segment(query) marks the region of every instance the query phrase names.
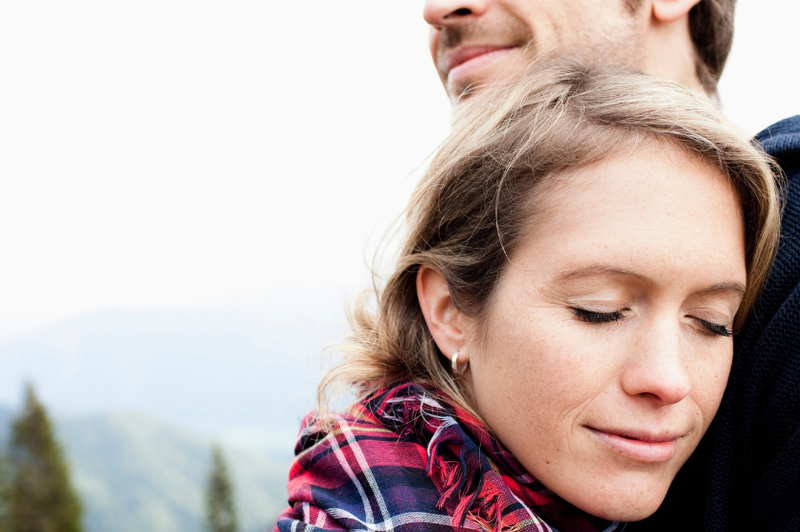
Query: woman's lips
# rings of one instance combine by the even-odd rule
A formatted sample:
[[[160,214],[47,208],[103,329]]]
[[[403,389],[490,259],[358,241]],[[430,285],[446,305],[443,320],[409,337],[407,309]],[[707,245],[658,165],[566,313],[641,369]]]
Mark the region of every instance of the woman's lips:
[[[650,463],[659,463],[668,461],[675,455],[677,448],[677,441],[680,436],[676,434],[660,435],[652,435],[645,433],[634,433],[625,431],[601,430],[588,427],[591,432],[603,443],[622,455],[634,461]]]
[[[447,54],[446,58],[447,64],[447,77],[448,83],[458,83],[459,80],[470,76],[473,71],[486,65],[494,61],[517,47],[515,46],[469,46],[471,47],[460,48]]]

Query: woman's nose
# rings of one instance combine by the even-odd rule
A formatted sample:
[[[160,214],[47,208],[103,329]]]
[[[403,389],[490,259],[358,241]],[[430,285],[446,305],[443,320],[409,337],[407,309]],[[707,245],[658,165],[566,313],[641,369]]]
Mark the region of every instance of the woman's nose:
[[[625,370],[622,384],[626,394],[638,396],[649,396],[657,399],[664,404],[676,404],[685,398],[691,390],[692,382],[681,347],[680,332],[676,330],[652,336],[645,342],[637,344],[629,365]]]
[[[423,15],[426,22],[433,26],[443,26],[460,22],[464,18],[468,16],[479,16],[485,13],[491,0],[427,0],[424,7]]]

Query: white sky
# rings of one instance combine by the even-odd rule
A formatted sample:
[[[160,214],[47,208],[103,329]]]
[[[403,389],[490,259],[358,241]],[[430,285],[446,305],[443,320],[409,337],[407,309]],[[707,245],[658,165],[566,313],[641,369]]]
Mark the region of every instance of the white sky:
[[[0,338],[85,312],[110,308],[171,309],[247,304],[281,305],[328,304],[337,312],[346,295],[366,282],[365,256],[403,206],[416,178],[412,173],[448,132],[449,105],[430,63],[421,1],[393,2],[369,0],[286,2],[243,0],[141,0],[134,2],[100,0],[2,2],[0,15]],[[736,41],[720,90],[727,113],[751,132],[800,111],[795,24],[800,18],[800,3],[790,0],[739,0]]]

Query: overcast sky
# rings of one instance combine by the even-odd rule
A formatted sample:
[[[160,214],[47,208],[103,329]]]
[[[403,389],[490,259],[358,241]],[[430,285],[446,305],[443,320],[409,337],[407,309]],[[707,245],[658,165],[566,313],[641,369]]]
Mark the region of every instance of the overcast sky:
[[[141,0],[134,2],[101,0],[4,2],[0,8],[0,244],[0,339],[82,313],[112,308],[159,309],[225,308],[246,305],[328,305],[337,313],[346,296],[366,282],[366,261],[388,223],[400,212],[416,178],[415,170],[448,132],[449,104],[430,63],[421,1],[397,2],[369,0],[285,2],[242,0]],[[799,113],[796,22],[800,17],[800,3],[790,0],[740,0],[734,49],[720,87],[726,113],[752,133],[785,116]]]

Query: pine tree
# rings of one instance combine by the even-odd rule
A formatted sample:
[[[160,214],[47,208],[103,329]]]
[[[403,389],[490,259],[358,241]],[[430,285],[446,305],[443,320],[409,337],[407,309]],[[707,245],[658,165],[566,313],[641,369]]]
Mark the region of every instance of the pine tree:
[[[11,476],[8,492],[8,532],[81,532],[81,503],[70,482],[68,468],[61,448],[55,438],[52,427],[44,408],[37,398],[30,384],[26,390],[25,404],[22,411],[13,423],[9,452],[9,461]]]
[[[6,532],[7,530],[7,468],[5,458],[1,448],[0,451],[0,532]]]
[[[212,450],[212,468],[208,480],[206,491],[206,527],[209,532],[238,532],[237,516],[234,505],[233,486],[230,480],[226,464],[221,450],[217,445]]]

